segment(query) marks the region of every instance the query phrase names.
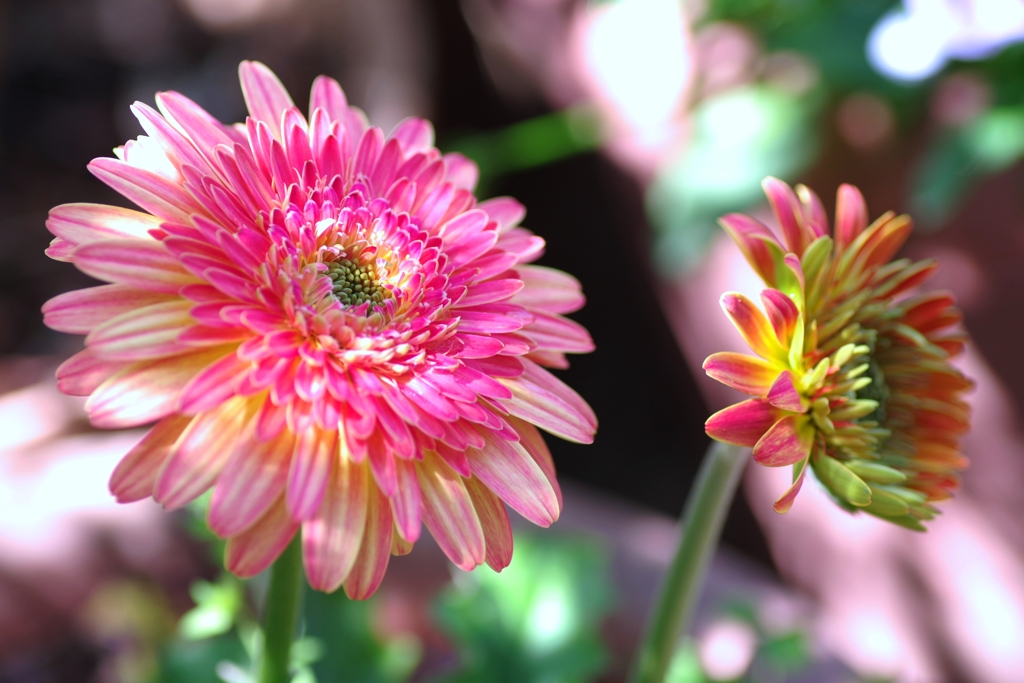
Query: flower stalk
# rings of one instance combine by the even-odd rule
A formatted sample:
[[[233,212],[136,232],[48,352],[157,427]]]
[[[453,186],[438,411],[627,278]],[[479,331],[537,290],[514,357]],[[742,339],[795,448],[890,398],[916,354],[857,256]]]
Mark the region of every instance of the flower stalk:
[[[631,683],[662,683],[674,652],[680,631],[686,628],[701,592],[709,565],[714,554],[744,466],[749,459],[749,449],[714,441],[706,453],[693,488],[689,494],[683,514],[678,548],[664,580],[644,637],[639,647],[630,679]]]
[[[263,619],[264,648],[259,681],[263,683],[288,683],[291,646],[294,638],[301,602],[302,580],[302,558],[300,537],[298,533],[286,549],[277,559],[272,566]]]

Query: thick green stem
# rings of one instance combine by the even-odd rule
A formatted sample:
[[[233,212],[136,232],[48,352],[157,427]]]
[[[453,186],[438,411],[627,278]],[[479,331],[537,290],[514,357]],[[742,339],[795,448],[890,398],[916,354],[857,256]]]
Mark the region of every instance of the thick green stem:
[[[289,683],[289,670],[290,652],[296,629],[301,598],[302,580],[302,557],[300,535],[296,535],[285,551],[281,554],[272,566],[263,619],[264,647],[259,683]]]
[[[631,683],[662,683],[674,652],[680,632],[687,627],[700,594],[710,562],[713,556],[741,474],[749,456],[745,448],[714,442],[706,453],[695,483],[689,494],[683,514],[679,546],[666,575],[657,601],[638,651],[630,679]]]

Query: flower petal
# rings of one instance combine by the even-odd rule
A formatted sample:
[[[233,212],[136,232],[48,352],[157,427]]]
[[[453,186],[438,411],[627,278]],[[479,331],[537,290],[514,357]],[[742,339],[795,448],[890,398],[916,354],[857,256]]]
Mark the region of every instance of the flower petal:
[[[109,480],[109,489],[119,503],[128,503],[150,497],[158,474],[170,452],[172,446],[191,421],[190,417],[174,415],[159,421],[142,439],[117,465]]]
[[[519,265],[514,269],[518,277],[526,286],[511,299],[511,302],[531,309],[544,311],[549,313],[564,314],[570,313],[582,308],[586,300],[578,280],[572,276],[559,270],[536,265]]]
[[[52,298],[43,305],[44,323],[52,329],[72,334],[87,334],[100,325],[122,314],[154,304],[165,303],[175,300],[174,296],[141,290],[125,285],[111,284],[70,291]]]
[[[500,499],[478,479],[474,477],[465,481],[465,485],[475,508],[484,534],[486,550],[486,562],[495,571],[499,572],[511,562],[513,550],[513,537],[509,519]]]
[[[484,449],[468,449],[467,454],[473,474],[512,508],[537,525],[547,527],[559,518],[560,510],[558,498],[544,473],[522,444],[486,434]]]
[[[490,218],[498,223],[498,233],[504,233],[516,226],[522,221],[526,214],[526,209],[520,202],[510,197],[495,197],[479,203],[476,207],[486,212]]]
[[[162,221],[156,216],[121,207],[84,203],[73,203],[58,206],[50,210],[46,223],[47,229],[53,234],[74,246],[104,239],[120,238],[153,239],[150,235],[150,231],[159,228]]]
[[[836,245],[840,250],[849,245],[865,230],[868,224],[868,216],[866,203],[858,188],[848,184],[841,184],[837,192],[835,226],[835,233]]]
[[[783,347],[789,348],[795,330],[800,318],[800,312],[796,305],[790,297],[776,289],[766,289],[761,292],[762,302],[776,336]]]
[[[721,300],[721,306],[749,346],[753,351],[766,360],[773,360],[785,363],[788,357],[788,350],[781,345],[766,317],[751,301],[741,294],[729,292],[722,295]]]
[[[808,457],[813,443],[815,431],[809,417],[804,415],[789,415],[779,420],[758,440],[753,449],[753,459],[764,466],[775,467],[793,464]]]
[[[711,438],[727,443],[750,447],[754,446],[779,418],[782,412],[772,406],[764,399],[751,399],[728,407],[715,413],[706,421],[705,428],[706,432]]]
[[[290,431],[284,429],[274,438],[266,441],[259,439],[254,428],[252,433],[238,443],[219,476],[209,505],[208,518],[210,528],[221,537],[229,537],[239,534],[257,521],[280,496],[285,487],[295,439]]]
[[[331,468],[339,458],[338,430],[323,430],[312,427],[301,431],[297,436],[289,470],[286,492],[286,501],[289,512],[295,520],[304,521],[311,519],[321,505]]]
[[[412,461],[401,458],[395,458],[397,482],[396,489],[390,500],[396,530],[408,543],[415,543],[419,536],[421,528],[421,522],[422,504],[420,486],[417,480],[416,467]]]
[[[806,459],[797,463],[794,469],[794,479],[792,484],[789,488],[773,505],[773,509],[780,514],[784,514],[790,510],[795,499],[801,488],[806,475],[808,461]]]
[[[333,469],[323,503],[312,518],[303,525],[303,549],[306,572],[310,585],[317,590],[333,592],[347,579],[359,553],[366,527],[369,489],[368,485],[369,475],[365,465],[358,465],[343,457]]]
[[[247,578],[257,575],[272,564],[288,545],[300,525],[290,517],[282,495],[259,520],[245,531],[228,539],[225,551],[225,565],[228,570],[240,577]]]
[[[703,364],[703,368],[709,376],[726,385],[752,396],[762,397],[766,395],[772,383],[779,374],[778,366],[760,358],[732,352],[719,352],[708,357]]]
[[[250,114],[256,120],[267,124],[276,140],[284,142],[280,127],[283,112],[295,106],[289,94],[277,76],[264,64],[254,61],[242,61],[239,67],[239,76],[244,98]]]
[[[772,405],[782,410],[799,413],[805,412],[809,405],[807,401],[797,390],[794,382],[793,373],[788,369],[779,374],[768,391],[767,398]]]
[[[789,251],[798,255],[802,255],[804,248],[814,238],[805,230],[800,202],[791,188],[785,182],[773,177],[767,177],[762,182],[762,186],[782,230]]]
[[[428,451],[416,466],[417,473],[422,493],[423,521],[443,551],[455,565],[468,572],[486,560],[485,542],[479,518],[461,477],[432,452]]]
[[[176,294],[186,285],[199,283],[161,243],[154,240],[128,239],[107,239],[91,242],[77,247],[72,254],[74,264],[87,274],[99,279],[157,293]]]
[[[344,582],[345,592],[350,599],[359,600],[366,599],[375,592],[384,576],[390,556],[393,534],[393,523],[388,501],[370,477],[366,477],[368,490],[366,519],[363,536],[359,551],[348,576]]]
[[[86,338],[86,343],[98,356],[118,360],[142,360],[174,355],[189,350],[189,346],[178,339],[184,330],[195,325],[195,321],[189,314],[193,302],[176,298],[140,307],[108,320],[91,331]]]

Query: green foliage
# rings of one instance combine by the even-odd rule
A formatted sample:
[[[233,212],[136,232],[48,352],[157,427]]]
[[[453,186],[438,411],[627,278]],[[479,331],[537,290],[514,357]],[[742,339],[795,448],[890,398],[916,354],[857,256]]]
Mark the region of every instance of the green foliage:
[[[437,621],[457,646],[461,670],[440,680],[449,683],[582,683],[598,675],[607,665],[607,656],[599,634],[600,625],[611,604],[611,590],[608,579],[606,553],[597,543],[577,538],[527,536],[517,536],[513,563],[499,575],[483,566],[470,574],[457,576],[454,586],[438,599]]]

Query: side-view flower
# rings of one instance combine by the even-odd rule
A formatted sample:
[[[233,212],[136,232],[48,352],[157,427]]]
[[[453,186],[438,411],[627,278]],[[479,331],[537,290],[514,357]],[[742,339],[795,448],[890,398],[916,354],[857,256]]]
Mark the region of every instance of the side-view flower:
[[[156,424],[115,469],[109,486],[120,502],[152,497],[168,509],[179,508],[213,487],[208,516],[211,528],[227,540],[226,565],[239,576],[252,576],[271,564],[301,528],[304,564],[312,587],[365,599],[378,587],[391,555],[409,552],[424,523],[453,563],[466,570],[486,562],[498,571],[511,561],[512,537],[503,502],[536,524],[549,526],[560,514],[561,497],[552,460],[537,427],[575,442],[591,442],[598,422],[586,402],[545,368],[566,368],[566,355],[594,349],[586,329],[562,316],[585,303],[578,281],[561,271],[529,264],[542,253],[544,241],[518,225],[526,211],[512,198],[475,201],[476,165],[460,155],[439,153],[428,121],[408,118],[386,136],[348,103],[337,81],[321,76],[313,85],[307,121],[274,74],[260,63],[242,62],[239,76],[250,116],[243,125],[224,126],[185,96],[171,92],[156,95],[159,112],[139,102],[132,107],[146,134],[90,164],[89,170],[144,211],[90,204],[67,204],[53,209],[46,225],[56,237],[47,253],[108,284],[60,295],[44,306],[46,324],[57,330],[86,335],[86,348],[57,370],[62,392],[89,397],[86,406],[92,424],[106,429]]]
[[[767,178],[763,185],[783,234],[783,243],[759,221],[741,214],[726,215],[720,222],[768,288],[761,293],[764,312],[741,294],[725,293],[720,303],[757,357],[727,352],[712,354],[703,365],[709,376],[753,397],[716,413],[706,422],[707,433],[717,440],[753,448],[754,461],[770,467],[793,465],[793,484],[773,506],[780,514],[789,510],[809,469],[837,502],[848,510],[861,510],[917,531],[938,512],[932,503],[949,498],[959,482],[956,472],[968,464],[959,447],[959,439],[969,428],[969,410],[961,396],[973,385],[948,360],[962,350],[967,337],[956,328],[961,318],[950,293],[915,291],[937,268],[934,261],[891,260],[912,231],[911,218],[886,212],[869,226],[866,205],[858,189],[845,184],[838,189],[835,227],[830,236],[822,203],[810,189]]]

